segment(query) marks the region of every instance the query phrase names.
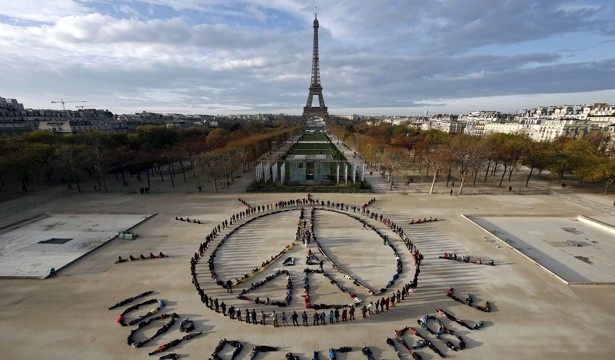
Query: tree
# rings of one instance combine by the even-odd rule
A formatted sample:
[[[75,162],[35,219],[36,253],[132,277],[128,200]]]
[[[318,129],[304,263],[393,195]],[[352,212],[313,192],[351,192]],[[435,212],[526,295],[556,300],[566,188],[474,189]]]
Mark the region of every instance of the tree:
[[[564,150],[567,155],[568,163],[568,167],[571,173],[573,173],[579,181],[579,185],[582,186],[583,182],[587,179],[589,173],[592,171],[591,166],[592,163],[597,163],[598,158],[600,155],[598,152],[598,148],[596,147],[586,139],[573,139],[564,143]]]
[[[450,145],[450,149],[452,164],[457,170],[459,172],[460,178],[459,188],[457,192],[458,196],[462,193],[466,179],[475,164],[480,164],[480,151],[479,140],[476,138],[466,134],[459,134],[451,139]]]
[[[385,151],[383,157],[383,163],[389,168],[390,174],[390,190],[394,189],[393,188],[394,182],[394,178],[397,173],[401,167],[404,161],[407,157],[405,150],[401,148],[392,147],[388,147]]]
[[[135,162],[136,154],[138,150],[133,150],[127,145],[121,145],[111,149],[109,156],[111,157],[110,163],[112,172],[115,173],[116,181],[119,182],[118,174],[121,174],[122,179],[122,183],[125,187],[127,183],[126,181],[124,172]]]
[[[507,173],[509,174],[508,180],[510,181],[512,174],[516,167],[523,153],[523,149],[524,145],[523,136],[515,134],[496,133],[495,140],[497,145],[496,158],[498,163],[502,164],[503,169],[498,187],[502,187],[503,180]]]
[[[591,171],[587,175],[587,179],[594,181],[601,181],[605,183],[604,191],[604,195],[608,194],[609,187],[615,180],[615,157],[597,157],[595,162],[591,168]]]
[[[548,159],[549,161],[548,169],[553,173],[557,174],[557,181],[561,180],[565,173],[575,174],[582,185],[585,172],[583,168],[585,164],[598,154],[596,149],[589,141],[582,139],[574,139],[560,138],[553,143],[551,149]]]
[[[87,164],[87,160],[85,152],[86,148],[83,144],[63,144],[57,148],[57,156],[62,169],[64,170],[70,183],[74,182],[77,186],[78,192],[82,192],[80,187]]]
[[[526,139],[525,150],[523,155],[522,164],[530,168],[530,170],[526,179],[525,186],[527,187],[529,183],[530,179],[533,174],[534,169],[538,170],[539,174],[547,167],[548,163],[548,158],[550,143],[544,142],[536,142],[530,139]]]
[[[14,176],[20,184],[23,192],[29,191],[30,182],[36,172],[40,169],[42,156],[45,152],[47,146],[39,143],[30,143],[25,141],[20,137],[13,138],[3,138],[0,142],[0,148],[2,156],[2,160],[0,163],[0,168],[3,168],[4,173]]]
[[[483,161],[486,162],[486,167],[485,171],[484,182],[486,182],[491,166],[497,167],[497,155],[499,148],[498,139],[495,133],[491,133],[482,137],[480,141],[480,145],[482,150],[483,157]]]
[[[210,152],[202,154],[196,156],[195,163],[197,167],[197,175],[207,175],[211,177],[214,184],[215,193],[218,193],[217,180],[224,176],[224,169],[223,158],[220,153],[214,152]]]
[[[92,168],[92,169],[96,176],[99,185],[105,193],[108,191],[105,177],[105,173],[109,165],[110,160],[109,157],[109,148],[103,143],[104,139],[108,141],[108,137],[104,135],[96,133],[89,133],[84,135],[83,139],[86,145],[85,146],[86,155]]]
[[[429,194],[433,194],[434,189],[440,170],[444,168],[448,163],[448,155],[443,152],[441,148],[434,148],[429,152],[424,155],[424,159],[429,168],[433,170],[433,174],[432,183],[430,189]]]
[[[225,179],[226,179],[227,189],[230,188],[230,183],[234,181],[232,173],[237,168],[238,164],[237,160],[238,158],[234,149],[226,149],[220,151],[219,154],[221,161],[221,166],[222,166]]]
[[[241,146],[236,148],[236,149],[237,160],[240,162],[241,166],[242,173],[246,171],[245,165],[247,164],[248,166],[248,171],[249,169],[249,163],[248,161],[249,151],[247,146]]]
[[[216,128],[207,135],[206,140],[207,147],[211,150],[222,148],[226,146],[229,140],[229,131],[221,128]]]
[[[139,126],[136,130],[136,137],[140,148],[141,147],[146,146],[153,149],[162,149],[173,145],[179,141],[179,135],[177,130],[163,126],[158,126],[148,125],[146,126]]]
[[[415,158],[418,157],[419,159],[419,172],[421,172],[422,165],[420,161],[429,159],[433,156],[432,152],[437,148],[442,161],[443,155],[444,154],[440,154],[442,145],[446,144],[450,139],[450,135],[439,130],[430,129],[420,133],[420,140],[414,145]],[[431,165],[428,164],[428,168],[431,169]]]

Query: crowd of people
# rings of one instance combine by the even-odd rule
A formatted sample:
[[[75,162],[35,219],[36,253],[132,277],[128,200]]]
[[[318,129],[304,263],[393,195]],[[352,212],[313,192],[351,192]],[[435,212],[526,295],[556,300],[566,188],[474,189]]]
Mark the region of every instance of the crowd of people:
[[[132,330],[127,338],[127,344],[132,347],[139,348],[151,341],[157,337],[164,334],[172,327],[175,322],[175,320],[179,318],[178,314],[174,313],[168,314],[169,313],[164,313],[139,322],[136,328]],[[141,341],[135,341],[134,337],[137,332],[150,324],[157,320],[166,319],[170,317],[170,320],[157,330],[152,336]]]
[[[450,320],[455,322],[471,330],[476,330],[482,328],[484,324],[482,321],[478,321],[473,324],[475,325],[472,325],[465,321],[457,318],[453,315],[440,308],[437,308],[437,313],[446,317]]]
[[[329,354],[330,360],[336,360],[337,353],[344,353],[349,352],[353,349],[351,347],[345,346],[341,346],[343,347],[333,348],[329,348]]]
[[[364,203],[363,208],[365,208],[369,206],[375,202],[376,200],[375,196],[374,198],[370,199],[368,202]]]
[[[446,345],[450,349],[454,351],[458,351],[465,348],[465,342],[462,337],[453,330],[446,327],[442,321],[436,317],[432,315],[426,315],[416,321],[420,326]],[[456,345],[451,341],[442,337],[447,334],[454,336],[458,341],[458,345]],[[428,324],[430,320],[436,323],[437,330],[431,329]],[[415,334],[419,333],[413,329]]]
[[[175,220],[180,221],[191,223],[199,224],[203,224],[202,223],[200,220],[187,218],[179,217],[177,217],[176,215]]]
[[[471,307],[475,308],[484,312],[490,312],[491,310],[491,305],[489,301],[486,301],[484,306],[476,305],[475,306],[473,296],[470,292],[464,301],[458,297],[454,294],[454,288],[451,287],[447,292],[447,296],[460,303],[465,304]]]
[[[180,344],[181,342],[190,340],[195,337],[203,333],[200,330],[199,332],[187,334],[180,338],[175,339],[167,343],[163,344],[159,346],[153,351],[147,354],[150,356],[156,355],[157,354],[168,350]]]
[[[130,326],[137,324],[152,315],[156,314],[166,305],[164,301],[162,300],[157,300],[157,306],[153,308],[149,311],[146,313],[134,319],[129,321],[128,324]],[[124,325],[123,323],[120,324]]]
[[[223,339],[222,338],[216,346],[209,359],[210,360],[223,360],[219,354],[222,350],[227,344],[233,347],[233,351],[231,355],[231,360],[235,359],[243,349],[243,345],[240,341]]]
[[[128,307],[122,311],[122,313],[116,318],[116,322],[122,326],[126,326],[125,320],[124,316],[131,312],[140,308],[140,307],[154,303],[158,303],[159,300],[155,298],[151,299],[149,299],[139,303],[133,305]],[[132,298],[135,299],[140,297],[142,296],[140,296]]]
[[[331,284],[336,286],[341,292],[348,293],[355,303],[361,303],[362,301],[356,294],[350,291],[337,281],[332,278],[331,275],[324,271],[322,268],[316,269],[305,268],[303,281],[304,285],[304,290],[302,296],[304,298],[305,306],[306,308],[323,309],[335,308],[336,309],[341,308],[345,308],[348,304],[338,304],[334,305],[330,304],[312,304],[310,300],[309,293],[310,289],[309,278],[309,274],[314,273],[318,273],[323,275]],[[354,305],[352,310],[354,313]]]
[[[159,313],[160,310],[165,307],[164,301],[155,298],[151,298],[127,307],[123,310],[115,321],[123,326],[128,326],[137,325],[130,332],[127,338],[127,344],[132,347],[139,348],[169,331],[179,317],[178,313]],[[155,350],[148,354],[152,356],[166,351],[184,341],[189,340],[201,334],[202,331],[195,333],[187,334],[182,337],[158,346]],[[154,322],[162,319],[168,319],[168,321],[155,331],[152,335],[141,340],[136,340],[135,338],[138,331],[142,330]],[[109,307],[109,310],[117,309],[154,293],[151,291],[147,291],[137,295],[126,298]],[[157,306],[146,313],[126,323],[125,316],[141,307],[153,303],[157,303]],[[162,359],[178,359],[179,355],[175,353],[169,353],[159,358]]]
[[[153,291],[146,291],[135,296],[129,297],[119,302],[108,308],[110,310],[123,306],[126,304],[138,299],[149,295],[153,293]]]
[[[334,261],[330,257],[327,253],[324,248],[319,242],[316,237],[313,237],[313,240],[319,252],[327,262],[329,264],[337,271],[347,278],[352,281],[354,285],[366,290],[370,295],[375,294],[375,291],[371,289],[357,279],[353,278],[349,275]],[[315,208],[312,208],[311,215],[311,221],[313,224],[314,220]],[[347,292],[347,290],[336,283],[334,284],[344,292]],[[355,295],[357,294],[352,293],[355,301],[360,302],[360,299]],[[331,209],[325,209],[331,211]],[[322,265],[321,268],[322,271]]]
[[[354,320],[356,311],[360,311],[364,318],[393,308],[411,294],[418,285],[422,255],[400,226],[385,216],[369,210],[368,206],[374,202],[375,197],[361,207],[313,199],[309,193],[307,198],[282,201],[272,204],[253,206],[239,199],[248,209],[234,214],[214,228],[199,245],[197,250],[190,260],[192,281],[203,303],[211,309],[225,316],[252,324],[268,325],[269,318],[274,326],[290,326],[289,318],[294,326],[309,326],[307,318],[311,317],[313,326],[342,323]],[[345,213],[376,232],[387,246],[391,248],[395,257],[396,270],[389,282],[379,290],[371,290],[357,279],[350,277],[327,254],[314,235],[314,216],[316,208],[312,206],[309,217],[305,217],[305,209],[300,207],[300,219],[295,240],[307,245],[313,241],[320,254],[321,258],[308,249],[306,260],[307,265],[319,265],[318,269],[304,268],[304,296],[307,308],[315,309],[310,317],[307,311],[277,314],[275,310],[269,314],[255,308],[249,309],[233,305],[227,306],[225,302],[207,295],[199,283],[196,266],[214,242],[228,228],[251,215],[260,214],[247,220],[242,226],[258,218],[282,211],[289,211],[294,207],[308,205],[325,207],[321,210],[353,212],[382,223],[399,236],[414,261],[414,279],[395,291],[390,290],[404,270],[404,265],[397,249],[388,236],[360,217]],[[125,309],[116,321],[126,327],[124,315],[147,304],[158,303],[157,307],[130,321],[128,325],[138,325],[131,331],[127,341],[130,346],[139,347],[168,331],[178,317],[176,313],[156,315],[165,305],[163,300],[149,299]],[[239,293],[238,298],[260,305],[289,306],[292,298],[293,281],[289,271],[279,270],[259,281],[253,282]],[[355,303],[334,305],[326,304],[311,304],[309,300],[310,284],[308,274],[321,274],[342,291],[348,293]],[[294,244],[290,244],[278,254],[262,262],[260,268],[254,268],[251,275],[246,273],[241,279],[222,279],[215,270],[216,251],[240,227],[234,227],[226,233],[212,250],[207,263],[211,277],[215,283],[231,292],[233,287],[248,281],[291,250]],[[417,321],[423,330],[427,331],[453,351],[465,349],[465,340],[453,330],[448,328],[436,316],[426,315]],[[413,350],[428,347],[440,356],[444,357],[443,353],[416,328],[407,327],[396,331],[395,340],[411,354],[413,359],[420,359],[420,355]],[[273,301],[269,299],[251,298],[245,295],[282,275],[287,275],[287,291],[284,301]],[[365,289],[369,295],[378,297],[375,301],[365,302],[323,270],[324,260],[356,286]],[[155,321],[168,318],[168,322],[163,325],[149,338],[139,341],[134,340],[136,332]],[[222,339],[209,360],[222,360],[218,354],[224,345],[229,344],[234,347],[232,360],[241,352],[243,346],[239,341]],[[458,318],[438,307],[437,313],[471,330],[476,330],[483,326],[482,320],[472,324]],[[184,341],[189,340],[203,332],[186,335],[159,346],[149,356],[166,351]],[[450,288],[446,295],[455,300],[488,313],[491,308],[488,301],[482,306],[475,306],[471,293],[465,300],[458,299]],[[120,301],[108,309],[114,309],[154,293],[149,291]],[[253,359],[258,352],[277,351],[276,347],[258,345],[250,351],[249,359]],[[409,346],[402,337],[407,330],[421,338],[414,346]],[[159,256],[154,255],[135,257],[131,256],[125,260],[118,256],[118,262],[167,257],[161,252]],[[329,348],[330,360],[336,360],[336,352],[351,351],[349,347]],[[445,252],[443,259],[471,262],[465,258]],[[360,349],[368,360],[374,360],[374,355],[367,346]],[[387,343],[393,347],[400,358],[393,339],[387,337]],[[457,339],[456,344],[449,339],[444,339],[445,334]],[[287,360],[297,358],[291,353],[286,353]],[[435,322],[437,330],[431,328],[428,322]],[[177,358],[177,353],[164,356],[168,358]],[[438,221],[431,218],[414,222]],[[193,222],[188,219],[175,218],[180,221]]]
[[[470,256],[459,256],[455,253],[453,253],[445,252],[443,256],[439,256],[440,259],[451,260],[467,263],[473,263],[479,265],[486,265],[495,266],[495,264],[494,260],[491,260],[487,262],[483,261],[480,257],[476,257],[473,261]]]
[[[207,261],[210,276],[215,284],[226,289],[228,293],[232,293],[232,288],[250,280],[291,250],[294,243],[289,244],[284,250],[262,262],[260,267],[256,267],[249,273],[245,273],[242,278],[224,279],[217,274],[215,260],[217,252],[224,243],[240,228],[259,218],[284,211],[290,211],[300,207],[300,219],[295,240],[303,242],[306,246],[313,240],[322,258],[317,257],[309,248],[306,264],[311,265],[319,265],[319,270],[310,269],[309,272],[317,271],[353,299],[353,304],[312,304],[309,300],[309,285],[306,272],[304,279],[304,295],[306,308],[314,308],[319,320],[312,324],[324,324],[327,317],[332,315],[335,323],[337,310],[341,319],[353,317],[358,309],[365,318],[394,306],[411,294],[418,285],[418,277],[423,256],[410,240],[401,227],[382,214],[372,211],[367,207],[374,202],[375,198],[370,199],[364,206],[356,206],[342,203],[314,199],[309,193],[306,198],[300,198],[263,205],[253,205],[240,198],[238,200],[246,206],[246,210],[235,213],[215,227],[205,237],[190,260],[192,282],[202,302],[209,308],[226,316],[227,312],[230,318],[255,324],[265,324],[267,319],[274,316],[265,314],[262,309],[258,315],[257,309],[245,309],[245,313],[239,306],[227,306],[224,302],[207,294],[200,284],[197,272],[197,266],[207,252],[211,252]],[[370,289],[358,280],[345,273],[340,266],[329,257],[314,235],[314,216],[317,205],[320,210],[327,210],[342,213],[355,219],[378,234],[385,245],[391,247],[395,260],[395,271],[388,283],[378,290]],[[292,298],[292,281],[287,273],[283,271],[273,274],[258,282],[252,282],[249,287],[242,290],[237,298],[257,304],[280,306],[288,306]],[[390,295],[380,296],[391,288],[405,269],[399,253],[392,241],[383,233],[361,216],[380,222],[397,234],[406,247],[414,261],[414,275],[412,280]],[[247,297],[247,293],[272,280],[280,274],[286,274],[290,285],[283,301]],[[337,281],[323,269],[325,261],[354,285],[365,290],[371,296],[381,297],[367,304],[353,292]],[[308,217],[305,206],[312,205]],[[238,221],[243,221],[242,225],[233,227]],[[220,236],[221,238],[211,250],[212,245]],[[282,324],[287,314],[282,313]],[[308,325],[306,312],[304,326]],[[326,308],[330,314],[323,313]],[[290,315],[291,320],[295,314]]]
[[[155,259],[160,259],[169,257],[161,252],[160,251],[158,255],[156,255],[150,252],[149,256],[144,256],[146,255],[141,254],[138,256],[129,255],[129,257],[127,258],[123,258],[119,255],[115,262],[116,264],[125,262],[130,261],[148,260]]]
[[[438,218],[434,218],[430,217],[428,218],[419,218],[415,220],[413,219],[411,219],[409,223],[410,225],[414,224],[418,224],[435,221],[438,221]]]
[[[268,298],[263,301],[258,297],[254,298],[254,303],[258,304],[273,305],[284,307],[289,305],[292,299],[292,295],[293,283],[292,278],[290,274],[287,270],[277,270],[272,274],[268,275],[265,279],[250,284],[249,288],[241,290],[238,296],[239,299],[243,300],[252,301],[246,294],[258,288],[275,279],[281,275],[285,275],[287,280],[286,290],[287,289],[284,301],[272,301]]]
[[[265,352],[278,351],[278,347],[263,345],[258,345],[254,347],[253,348],[248,357],[249,360],[254,360],[254,359],[259,352]]]
[[[310,223],[308,224],[305,218],[305,209],[301,206],[300,211],[299,222],[295,237],[295,241],[301,241],[305,247],[307,245],[314,239],[313,235],[314,233],[313,222],[313,217],[310,218]],[[312,208],[312,213],[313,215],[314,208]]]

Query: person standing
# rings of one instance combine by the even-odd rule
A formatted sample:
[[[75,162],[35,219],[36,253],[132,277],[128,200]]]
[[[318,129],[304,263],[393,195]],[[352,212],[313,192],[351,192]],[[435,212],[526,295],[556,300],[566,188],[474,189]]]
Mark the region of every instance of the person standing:
[[[284,326],[288,326],[289,325],[287,320],[287,316],[286,316],[285,312],[282,312],[282,322]]]
[[[313,326],[319,325],[320,316],[317,310],[316,309],[313,315]]]
[[[251,316],[252,320],[252,324],[257,324],[257,314],[255,309],[252,309]]]
[[[278,316],[276,312],[274,311],[276,310],[274,310],[271,316],[272,317],[273,325],[274,327],[278,327]]]
[[[303,326],[309,326],[308,323],[308,316],[305,310],[304,312],[303,310],[302,317]]]
[[[293,325],[294,326],[299,326],[298,319],[298,315],[296,311],[293,311],[293,315],[292,313],[291,318]]]
[[[260,324],[262,325],[266,325],[266,315],[262,309],[261,312],[261,319]]]
[[[230,319],[234,320],[235,318],[236,309],[235,308],[232,304],[229,308],[229,313]]]

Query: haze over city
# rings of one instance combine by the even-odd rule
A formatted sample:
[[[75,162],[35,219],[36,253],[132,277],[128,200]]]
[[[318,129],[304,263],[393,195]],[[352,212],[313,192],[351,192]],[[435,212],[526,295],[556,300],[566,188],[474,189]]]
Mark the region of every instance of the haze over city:
[[[29,0],[6,2],[0,6],[1,97],[16,98],[28,108],[62,108],[57,100],[65,99],[67,108],[82,105],[123,113],[147,111],[212,114],[265,113],[301,114],[309,90],[312,55],[312,22],[318,6],[320,67],[324,98],[331,114],[415,115],[425,113],[460,113],[486,109],[510,112],[543,105],[615,102],[615,22],[615,5],[608,0],[564,1],[543,0],[491,1],[337,1],[251,0],[241,1],[153,0],[117,1]],[[75,105],[68,101],[88,101]]]

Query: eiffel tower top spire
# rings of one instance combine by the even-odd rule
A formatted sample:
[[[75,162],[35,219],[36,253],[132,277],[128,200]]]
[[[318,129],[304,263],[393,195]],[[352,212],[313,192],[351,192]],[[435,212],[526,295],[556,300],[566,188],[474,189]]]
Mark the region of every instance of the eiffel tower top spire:
[[[317,19],[317,15],[315,12],[315,18],[313,22],[314,33],[313,52],[312,71],[311,86],[320,86],[320,77],[319,60],[318,31],[319,27],[319,23]]]

